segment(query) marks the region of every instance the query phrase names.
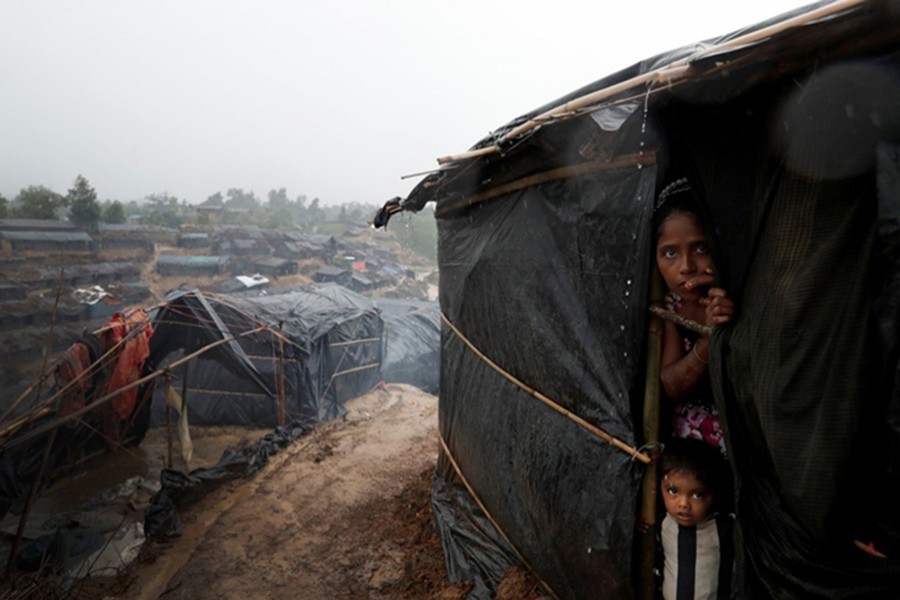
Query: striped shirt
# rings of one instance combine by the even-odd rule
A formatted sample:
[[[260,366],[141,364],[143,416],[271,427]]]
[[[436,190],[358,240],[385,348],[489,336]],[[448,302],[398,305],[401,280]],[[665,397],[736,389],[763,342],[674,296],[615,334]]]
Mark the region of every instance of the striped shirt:
[[[664,559],[662,593],[664,600],[717,600],[729,598],[733,568],[733,526],[731,517],[727,515],[711,518],[696,526],[688,527],[681,526],[668,513],[663,521],[661,534]]]

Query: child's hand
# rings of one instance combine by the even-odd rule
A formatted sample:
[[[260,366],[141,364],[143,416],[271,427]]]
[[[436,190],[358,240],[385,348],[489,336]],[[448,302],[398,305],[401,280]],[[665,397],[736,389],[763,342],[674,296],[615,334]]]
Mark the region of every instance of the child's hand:
[[[723,288],[711,287],[706,298],[701,298],[700,303],[705,306],[705,316],[707,325],[718,325],[729,322],[732,318],[734,313],[734,303]]]

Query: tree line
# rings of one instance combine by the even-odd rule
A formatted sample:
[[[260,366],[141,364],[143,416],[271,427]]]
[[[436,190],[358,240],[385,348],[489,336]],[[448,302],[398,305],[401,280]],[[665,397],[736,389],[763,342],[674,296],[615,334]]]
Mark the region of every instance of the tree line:
[[[220,223],[256,225],[265,228],[292,228],[312,232],[327,230],[328,224],[340,226],[350,223],[363,224],[369,222],[377,210],[378,206],[353,203],[324,206],[318,198],[309,199],[303,194],[291,198],[284,187],[270,190],[263,201],[251,191],[231,187],[225,193],[215,192],[199,205],[193,205],[166,192],[150,194],[141,201],[98,200],[96,192],[85,177],[78,175],[71,189],[64,195],[40,185],[25,187],[11,201],[0,195],[0,218],[65,219],[90,232],[96,232],[101,223],[116,224],[132,222],[176,229],[187,224],[206,225],[209,221],[208,213],[197,210],[198,206],[221,208]],[[432,258],[436,257],[436,228],[432,217],[405,216],[393,219],[391,229],[403,245]]]

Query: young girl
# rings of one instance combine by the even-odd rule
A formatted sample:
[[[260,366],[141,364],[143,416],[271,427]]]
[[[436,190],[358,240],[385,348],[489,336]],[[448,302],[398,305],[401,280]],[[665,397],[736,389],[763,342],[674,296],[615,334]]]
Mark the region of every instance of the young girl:
[[[724,457],[709,445],[693,440],[676,440],[665,448],[661,462],[661,491],[667,515],[662,522],[663,571],[662,592],[663,600],[713,600],[730,597],[731,577],[733,569],[733,524],[731,516],[720,509],[725,505],[727,470]]]
[[[665,188],[660,194],[654,212],[654,223],[656,227],[656,262],[669,292],[666,297],[666,307],[695,322],[713,326],[731,321],[735,306],[724,290],[715,286],[712,263],[705,231],[697,215],[696,203],[687,179],[679,179]],[[660,377],[665,395],[675,402],[673,435],[677,438],[698,439],[717,447],[724,453],[724,437],[708,379],[709,339],[666,320],[663,335]]]

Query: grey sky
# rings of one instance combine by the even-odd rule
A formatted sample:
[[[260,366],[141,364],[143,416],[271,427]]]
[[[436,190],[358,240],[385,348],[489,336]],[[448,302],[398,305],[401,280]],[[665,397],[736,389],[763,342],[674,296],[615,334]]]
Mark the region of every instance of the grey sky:
[[[490,131],[517,116],[595,80],[662,51],[723,34],[805,4],[794,0],[758,0],[742,3],[696,0],[623,2],[560,0],[536,3],[523,0],[344,0],[243,1],[237,0],[0,0],[0,193],[11,199],[27,185],[44,185],[64,194],[79,173],[85,176],[103,199],[133,200],[162,191],[197,204],[213,193],[235,187],[254,191],[262,200],[270,189],[285,187],[291,196],[319,197],[323,203],[360,202],[380,203],[395,195],[405,196],[418,180],[400,176],[435,168],[437,156],[463,151]]]

